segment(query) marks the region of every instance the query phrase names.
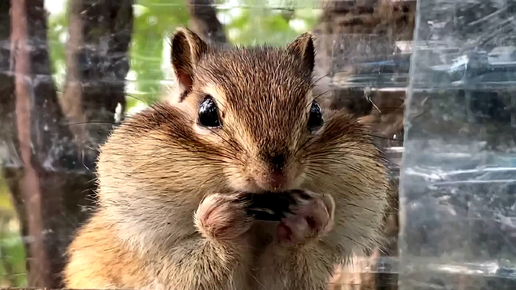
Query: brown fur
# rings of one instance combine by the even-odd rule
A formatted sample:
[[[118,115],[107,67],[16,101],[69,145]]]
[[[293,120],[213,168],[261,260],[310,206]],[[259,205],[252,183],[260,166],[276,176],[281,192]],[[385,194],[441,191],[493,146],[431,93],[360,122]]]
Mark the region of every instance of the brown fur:
[[[387,204],[388,177],[383,157],[374,146],[365,126],[344,113],[323,108],[324,126],[312,134],[307,127],[310,106],[314,98],[311,92],[314,53],[312,35],[304,34],[286,48],[272,48],[268,47],[219,49],[209,47],[189,30],[181,29],[174,35],[172,51],[173,64],[181,87],[171,104],[158,104],[138,114],[115,130],[101,150],[98,164],[99,208],[96,214],[79,232],[69,249],[69,262],[64,273],[67,288],[202,289],[276,289],[325,289],[335,264],[376,245],[380,238],[380,228]],[[278,222],[262,222],[246,218],[235,198],[241,192],[285,191],[299,189],[327,198],[318,211],[322,219],[324,229],[296,243],[281,243],[276,234]],[[197,124],[198,107],[206,94],[212,95],[219,109],[222,127],[209,130]],[[271,157],[283,153],[286,161],[282,169],[283,181],[279,187],[272,186],[270,169]]]

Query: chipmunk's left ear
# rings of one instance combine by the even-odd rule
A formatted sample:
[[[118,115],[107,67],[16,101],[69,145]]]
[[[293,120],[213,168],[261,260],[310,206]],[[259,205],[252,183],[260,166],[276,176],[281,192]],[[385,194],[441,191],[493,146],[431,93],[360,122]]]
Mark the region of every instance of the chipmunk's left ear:
[[[292,54],[302,60],[305,65],[312,71],[314,70],[315,62],[315,54],[314,37],[310,32],[306,32],[299,36],[294,41],[287,45],[287,50]]]
[[[202,57],[209,49],[208,44],[201,39],[196,33],[186,28],[178,28],[174,34],[171,41],[171,59],[173,68],[179,83],[184,91],[188,92],[191,90],[194,78],[194,68]]]

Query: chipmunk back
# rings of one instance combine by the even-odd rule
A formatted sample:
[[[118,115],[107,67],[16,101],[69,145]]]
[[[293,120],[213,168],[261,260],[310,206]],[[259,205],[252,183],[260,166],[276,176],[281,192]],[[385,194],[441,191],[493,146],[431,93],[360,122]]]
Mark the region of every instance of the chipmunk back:
[[[367,127],[344,113],[321,107],[312,91],[315,50],[312,35],[305,33],[285,47],[218,48],[210,46],[189,29],[179,29],[172,38],[172,62],[178,85],[172,102],[157,104],[127,120],[113,132],[101,150],[98,162],[99,208],[90,221],[81,228],[69,249],[69,262],[63,274],[68,288],[204,289],[302,289],[326,289],[334,265],[361,251],[376,245],[381,238],[379,229],[387,205],[388,175],[384,158],[373,144]],[[244,196],[265,194],[288,194],[293,201],[277,221],[262,221],[248,213],[249,201]]]

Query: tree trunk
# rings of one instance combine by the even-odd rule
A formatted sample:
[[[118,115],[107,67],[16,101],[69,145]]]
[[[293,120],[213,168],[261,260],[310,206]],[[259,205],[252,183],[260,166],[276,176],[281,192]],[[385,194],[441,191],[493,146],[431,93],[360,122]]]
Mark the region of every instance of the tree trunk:
[[[28,277],[30,286],[60,286],[59,281],[55,274],[62,268],[62,262],[60,258],[68,232],[62,231],[67,227],[63,223],[64,206],[61,202],[63,195],[56,181],[62,178],[63,163],[68,159],[61,156],[68,154],[70,148],[66,145],[70,137],[69,131],[60,124],[61,115],[56,93],[51,75],[47,48],[46,19],[43,0],[13,0],[11,15],[11,56],[10,67],[14,75],[14,94],[5,95],[6,100],[2,104],[4,118],[8,118],[2,137],[3,144],[9,148],[8,162],[4,162],[3,172],[12,194],[21,223],[26,249]]]
[[[190,20],[190,28],[200,35],[204,40],[209,42],[221,44],[226,44],[227,42],[226,34],[222,25],[216,16],[216,9],[212,0],[188,0],[187,4],[189,9],[191,19]]]
[[[132,28],[132,1],[70,1],[72,6],[69,49],[67,61],[68,75],[63,95],[59,101],[51,74],[46,31],[46,13],[43,0],[11,0],[12,11],[9,19],[9,1],[1,1],[0,40],[4,44],[0,50],[0,99],[0,120],[2,124],[0,134],[3,174],[10,189],[15,207],[19,217],[26,250],[29,286],[57,288],[62,287],[60,274],[66,261],[64,254],[76,228],[88,217],[94,194],[94,162],[96,158],[98,145],[103,142],[115,123],[118,105],[121,116],[125,108],[124,81],[129,66],[127,56]],[[10,51],[5,44],[12,43]],[[99,128],[93,123],[101,123]]]
[[[69,39],[67,43],[67,76],[61,99],[63,110],[70,123],[70,128],[74,134],[75,142],[82,152],[83,160],[87,168],[94,170],[99,145],[103,144],[114,124],[122,121],[126,109],[125,88],[125,78],[129,69],[128,51],[131,38],[133,21],[132,0],[72,0],[70,6]]]

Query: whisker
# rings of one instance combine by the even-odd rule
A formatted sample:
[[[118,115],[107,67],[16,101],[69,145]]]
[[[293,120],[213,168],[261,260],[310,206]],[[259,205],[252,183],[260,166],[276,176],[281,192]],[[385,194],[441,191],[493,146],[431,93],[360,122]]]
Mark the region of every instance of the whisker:
[[[145,104],[150,106],[151,105],[148,101],[137,97],[131,94],[127,93],[126,96],[139,101]]]
[[[117,125],[120,123],[113,122],[113,123],[102,121],[86,121],[84,122],[69,122],[71,123],[65,122],[61,122],[62,125],[66,125],[70,126],[77,125],[98,125]]]
[[[370,134],[366,134],[367,136],[380,139],[384,140],[395,141],[403,142],[403,140],[397,139],[395,139],[391,137],[382,136],[378,135]]]
[[[209,130],[216,135],[227,144],[236,151],[238,152],[241,151],[240,148],[240,146],[235,142],[228,140],[220,135],[219,133],[212,129]]]
[[[331,92],[332,92],[334,91],[330,89],[330,90],[325,91],[319,94],[315,97],[314,98],[315,102],[316,101],[325,94]]]
[[[311,143],[309,142],[315,139],[313,138],[308,138],[300,145],[302,146],[298,146],[296,150],[293,153],[294,156],[298,154],[301,150],[303,150],[307,147],[309,146],[307,145]],[[288,165],[291,163],[289,162],[293,162],[293,159],[289,159]]]
[[[315,80],[313,81],[312,82],[312,86],[314,86],[320,81],[326,77],[328,77],[330,74],[330,72],[326,74],[321,76]]]

